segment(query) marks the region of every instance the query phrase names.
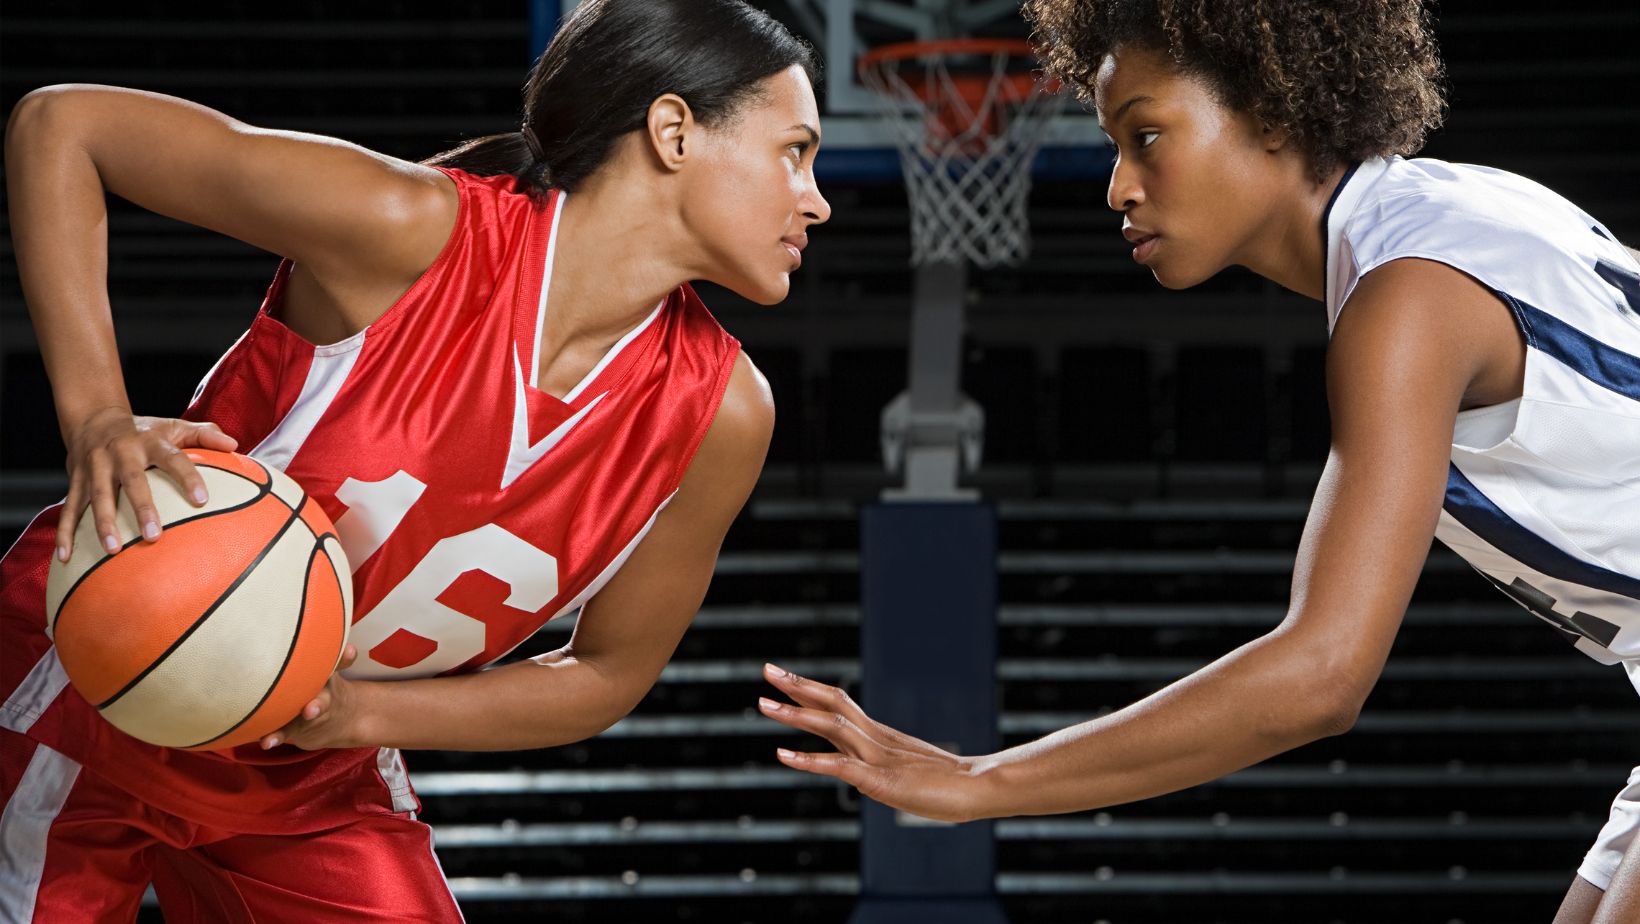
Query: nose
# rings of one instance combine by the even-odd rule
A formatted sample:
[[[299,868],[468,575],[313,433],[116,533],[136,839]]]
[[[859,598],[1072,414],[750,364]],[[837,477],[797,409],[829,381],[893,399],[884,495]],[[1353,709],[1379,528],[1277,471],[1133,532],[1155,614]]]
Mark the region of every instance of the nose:
[[[825,223],[831,215],[832,211],[830,204],[820,192],[817,182],[811,172],[810,177],[801,206],[802,213],[809,221],[811,225]]]
[[[1126,212],[1144,201],[1144,194],[1134,168],[1124,163],[1119,153],[1114,162],[1107,192],[1107,203],[1110,208],[1119,212]]]

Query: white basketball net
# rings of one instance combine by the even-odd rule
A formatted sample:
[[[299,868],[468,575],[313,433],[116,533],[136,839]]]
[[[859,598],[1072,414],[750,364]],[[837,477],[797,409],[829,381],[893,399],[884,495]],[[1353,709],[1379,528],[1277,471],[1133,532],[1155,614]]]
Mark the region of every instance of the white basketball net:
[[[1026,206],[1031,183],[1031,164],[1063,102],[1064,94],[1050,92],[1041,79],[1032,80],[1026,90],[1016,76],[1034,60],[1009,49],[959,56],[965,64],[989,58],[989,80],[977,104],[961,88],[987,76],[976,66],[953,77],[950,54],[930,54],[912,60],[876,62],[862,68],[861,79],[879,98],[882,117],[893,131],[906,180],[910,208],[914,265],[968,260],[981,267],[1018,264],[1029,255],[1030,241]],[[910,72],[921,89],[905,79],[900,70]]]

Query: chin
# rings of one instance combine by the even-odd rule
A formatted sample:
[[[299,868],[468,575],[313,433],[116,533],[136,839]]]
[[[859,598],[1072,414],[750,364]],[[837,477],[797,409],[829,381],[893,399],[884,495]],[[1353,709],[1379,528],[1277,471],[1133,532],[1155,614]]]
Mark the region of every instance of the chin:
[[[784,301],[789,294],[790,288],[789,274],[780,273],[778,279],[762,280],[748,280],[746,285],[735,288],[736,293],[757,304],[771,306]]]
[[[1158,283],[1169,290],[1181,290],[1191,288],[1205,281],[1215,275],[1216,271],[1204,272],[1197,268],[1170,266],[1166,264],[1149,266]]]

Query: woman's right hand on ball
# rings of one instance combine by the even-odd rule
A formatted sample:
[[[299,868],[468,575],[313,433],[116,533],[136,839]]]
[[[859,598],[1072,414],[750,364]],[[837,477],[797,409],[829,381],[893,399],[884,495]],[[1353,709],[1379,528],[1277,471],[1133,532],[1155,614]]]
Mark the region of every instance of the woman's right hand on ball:
[[[145,473],[151,466],[166,472],[197,507],[204,504],[207,498],[204,481],[183,449],[195,447],[232,452],[238,443],[212,423],[198,423],[179,419],[135,416],[124,407],[109,407],[90,414],[75,427],[67,442],[68,493],[59,518],[56,543],[59,560],[67,561],[72,551],[75,531],[85,507],[91,506],[98,538],[111,554],[119,549],[120,541],[116,526],[117,502],[122,489],[130,502],[143,537],[150,542],[159,536],[161,527]]]

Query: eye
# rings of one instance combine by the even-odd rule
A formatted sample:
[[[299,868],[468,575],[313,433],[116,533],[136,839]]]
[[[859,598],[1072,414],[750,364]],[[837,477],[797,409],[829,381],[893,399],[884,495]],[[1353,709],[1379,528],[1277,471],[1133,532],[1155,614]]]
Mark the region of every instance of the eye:
[[[808,142],[798,142],[788,145],[788,150],[792,152],[796,160],[801,162],[805,156],[810,146]]]
[[[1141,148],[1148,148],[1159,136],[1159,132],[1153,131],[1141,131],[1134,134]]]

